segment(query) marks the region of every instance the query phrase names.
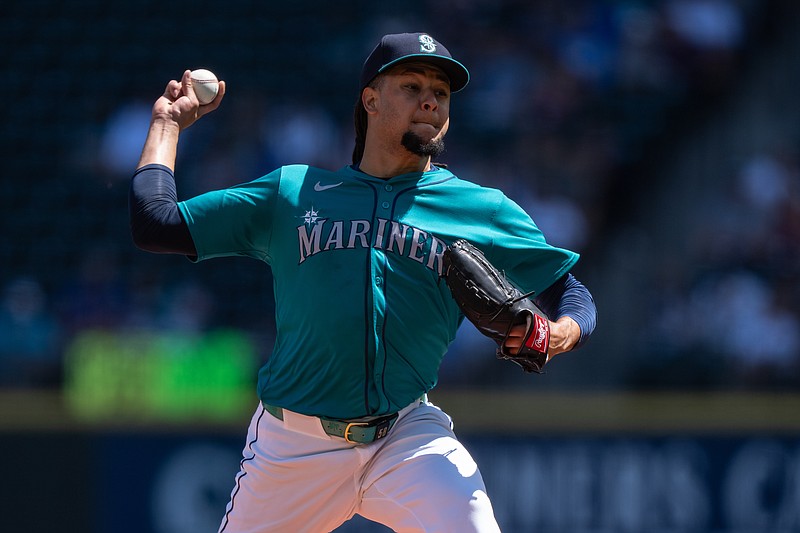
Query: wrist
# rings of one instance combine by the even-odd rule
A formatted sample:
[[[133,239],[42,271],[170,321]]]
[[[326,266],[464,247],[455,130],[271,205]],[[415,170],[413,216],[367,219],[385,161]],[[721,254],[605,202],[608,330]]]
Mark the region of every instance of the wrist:
[[[177,134],[180,132],[181,128],[178,122],[168,113],[154,113],[151,119],[150,126],[150,133],[163,134]]]
[[[559,351],[564,352],[572,350],[576,346],[580,339],[581,331],[577,322],[572,318],[568,316],[563,316],[554,322],[556,323],[560,333],[557,337],[560,339],[559,346]]]

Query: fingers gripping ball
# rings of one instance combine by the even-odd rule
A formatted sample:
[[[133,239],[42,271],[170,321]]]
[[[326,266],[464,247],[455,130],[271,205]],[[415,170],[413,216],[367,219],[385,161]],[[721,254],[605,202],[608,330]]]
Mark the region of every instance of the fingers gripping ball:
[[[211,103],[215,98],[218,92],[219,88],[218,80],[214,73],[206,69],[199,69],[191,71],[191,77],[194,91],[200,104],[205,105]]]
[[[480,250],[465,240],[458,240],[444,252],[444,277],[454,299],[468,320],[474,324],[478,330],[498,344],[497,357],[515,362],[526,372],[541,373],[548,360],[548,352],[550,331],[548,317],[528,298],[532,293],[524,294],[509,282],[502,273],[489,262]],[[506,345],[511,329],[516,326],[523,326],[525,331],[522,345],[517,353],[510,353]]]

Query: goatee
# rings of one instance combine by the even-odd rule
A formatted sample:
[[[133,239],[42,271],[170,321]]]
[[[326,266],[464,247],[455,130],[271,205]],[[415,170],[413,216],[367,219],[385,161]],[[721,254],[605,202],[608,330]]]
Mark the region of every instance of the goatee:
[[[428,156],[433,157],[437,157],[443,153],[445,149],[444,141],[441,139],[432,139],[426,142],[420,136],[413,132],[409,131],[403,135],[401,142],[402,146],[412,153],[424,157]]]

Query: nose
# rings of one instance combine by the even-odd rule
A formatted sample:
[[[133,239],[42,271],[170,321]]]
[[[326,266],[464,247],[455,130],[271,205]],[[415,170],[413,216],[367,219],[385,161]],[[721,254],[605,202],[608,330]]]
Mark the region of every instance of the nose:
[[[426,90],[421,93],[421,106],[423,110],[428,111],[432,111],[436,110],[438,106],[438,102],[436,98],[435,92],[432,90]]]

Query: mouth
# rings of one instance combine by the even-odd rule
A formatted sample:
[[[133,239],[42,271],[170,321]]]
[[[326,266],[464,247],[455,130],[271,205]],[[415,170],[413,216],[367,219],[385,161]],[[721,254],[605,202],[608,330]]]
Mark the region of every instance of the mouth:
[[[433,130],[438,132],[440,129],[440,127],[434,124],[429,122],[419,121],[414,121],[413,120],[412,125],[417,126],[419,126],[423,128],[429,128]]]

